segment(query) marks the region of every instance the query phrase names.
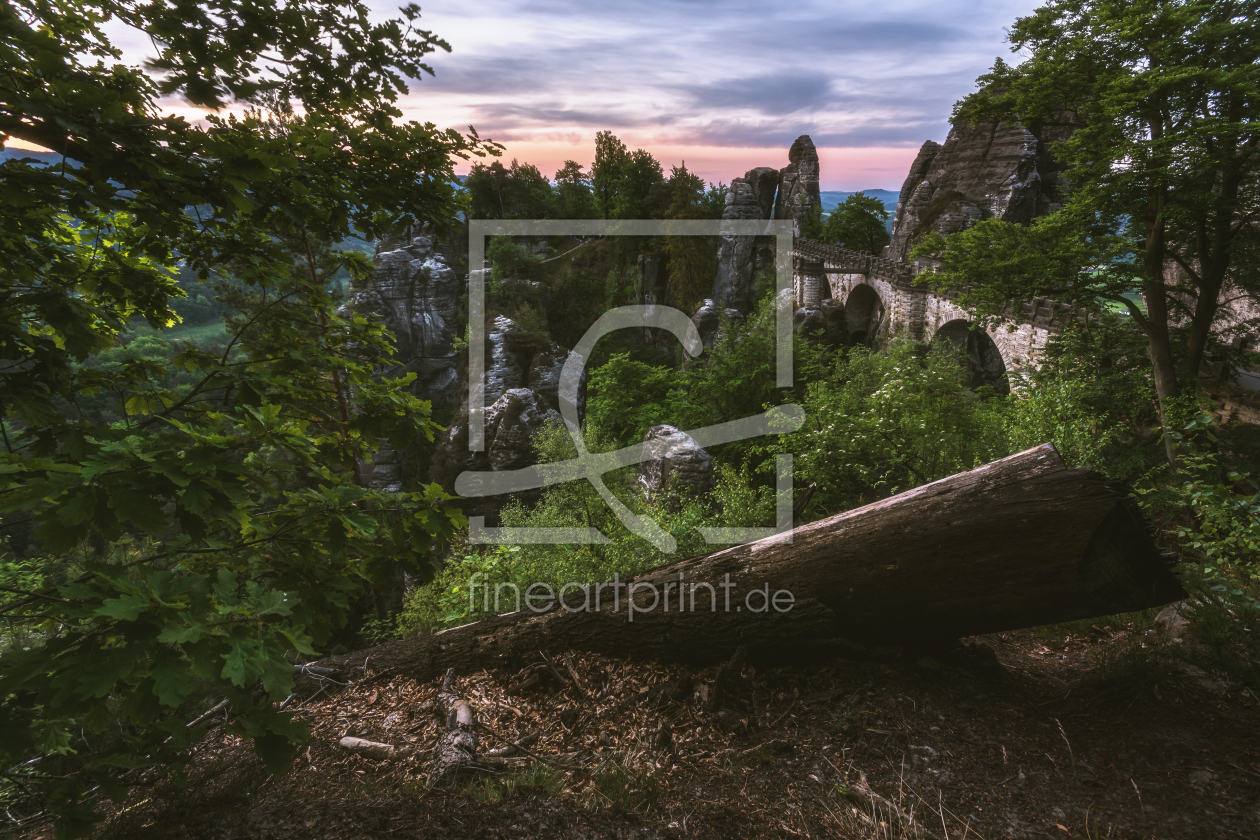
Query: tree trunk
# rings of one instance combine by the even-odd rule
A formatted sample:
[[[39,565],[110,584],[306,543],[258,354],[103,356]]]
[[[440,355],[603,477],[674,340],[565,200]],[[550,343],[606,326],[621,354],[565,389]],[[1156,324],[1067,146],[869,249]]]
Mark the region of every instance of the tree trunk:
[[[658,568],[622,582],[582,588],[545,612],[522,610],[427,636],[387,643],[371,650],[372,664],[426,679],[457,663],[462,670],[515,664],[521,655],[545,648],[703,661],[728,657],[741,643],[762,654],[791,651],[793,638],[840,638],[864,643],[913,644],[1131,611],[1185,597],[1125,488],[1086,469],[1068,470],[1051,444],[1045,445],[780,535]],[[362,652],[322,661],[348,670],[364,658]]]
[[[1170,346],[1167,288],[1164,276],[1166,257],[1166,221],[1160,217],[1166,204],[1166,188],[1161,185],[1153,186],[1149,198],[1145,245],[1143,255],[1143,296],[1148,310],[1144,327],[1148,340],[1148,355],[1152,363],[1154,384],[1156,388],[1159,420],[1162,427],[1167,460],[1175,469],[1178,463],[1167,417],[1167,402],[1178,395],[1179,387]],[[1156,123],[1151,123],[1152,136],[1158,136],[1163,129]]]

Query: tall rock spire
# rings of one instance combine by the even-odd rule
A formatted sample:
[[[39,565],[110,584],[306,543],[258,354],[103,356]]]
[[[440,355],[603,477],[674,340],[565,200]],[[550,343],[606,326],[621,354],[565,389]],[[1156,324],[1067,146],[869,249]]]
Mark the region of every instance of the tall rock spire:
[[[800,236],[800,221],[806,218],[821,204],[819,181],[820,165],[816,149],[809,135],[802,135],[794,141],[789,153],[789,165],[779,171],[779,188],[775,203],[774,219],[793,219],[794,234]]]
[[[736,309],[745,314],[751,310],[753,279],[758,260],[758,246],[765,246],[754,237],[724,234],[720,237],[717,256],[717,264],[712,293],[713,299],[723,306]],[[733,179],[727,195],[722,217],[723,221],[769,220],[773,211],[778,175],[774,168],[759,167],[748,171],[744,176]]]

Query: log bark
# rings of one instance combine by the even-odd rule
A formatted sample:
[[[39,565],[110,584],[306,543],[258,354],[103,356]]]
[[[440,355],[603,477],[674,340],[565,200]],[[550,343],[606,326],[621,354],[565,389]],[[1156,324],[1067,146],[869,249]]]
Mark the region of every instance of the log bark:
[[[726,658],[742,643],[754,651],[791,651],[793,639],[840,638],[868,644],[917,644],[1143,609],[1185,597],[1127,488],[1087,469],[1067,470],[1052,445],[1048,444],[770,538],[670,564],[621,582],[619,590],[604,584],[569,593],[564,604],[540,613],[523,610],[428,636],[390,642],[372,649],[373,665],[428,678],[458,663],[462,669],[505,666],[527,653],[548,648],[702,661]],[[783,613],[764,602],[780,591],[792,594],[793,606]],[[322,665],[345,668],[363,652],[321,661]],[[680,610],[679,591],[688,593]]]

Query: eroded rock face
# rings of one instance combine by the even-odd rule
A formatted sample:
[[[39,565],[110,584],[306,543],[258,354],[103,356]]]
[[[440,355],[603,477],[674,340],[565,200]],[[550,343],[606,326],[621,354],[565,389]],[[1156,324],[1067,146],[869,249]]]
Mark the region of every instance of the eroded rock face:
[[[769,264],[772,260],[769,238],[728,235],[722,235],[719,240],[713,292],[714,299],[727,307],[734,308],[745,314],[750,311],[754,273],[759,266]],[[779,173],[770,167],[759,167],[748,171],[743,177],[734,179],[728,192],[722,218],[726,221],[769,220],[773,213]]]
[[[905,211],[910,205],[910,201],[914,192],[928,177],[928,172],[933,162],[941,149],[941,144],[929,140],[924,142],[911,166],[909,173],[903,184],[898,197],[897,207],[894,213],[892,230],[896,231],[902,225],[901,221]],[[884,255],[887,256],[891,250],[891,246],[885,246]]]
[[[1027,128],[990,119],[976,126],[954,125],[942,147],[928,141],[921,149],[900,192],[890,244],[885,251],[885,257],[905,262],[911,250],[932,230],[946,234],[965,229],[980,220],[994,217],[1024,224],[1059,207],[1058,170],[1048,149],[1053,142],[1067,138],[1073,129],[1069,126],[1042,126],[1036,123]]]
[[[526,335],[511,319],[501,316],[488,325],[486,363],[484,451],[470,452],[468,448],[468,401],[466,393],[433,457],[429,479],[453,493],[455,480],[464,471],[484,472],[520,469],[537,463],[534,442],[538,433],[549,424],[563,422],[558,408],[562,369],[572,353],[554,342],[539,342],[536,336]],[[532,505],[541,495],[541,488],[508,496],[470,497],[461,502],[465,515],[486,517],[487,526],[499,525],[498,512],[513,499]],[[586,378],[584,372],[579,381],[577,408],[579,419],[584,415]]]
[[[528,360],[522,360],[509,340],[515,325],[510,319],[504,316],[499,316],[488,326],[487,333],[488,352],[485,357],[486,362],[484,396],[487,403],[492,404],[508,390],[522,386],[526,380]]]
[[[395,336],[397,365],[381,373],[386,376],[400,377],[412,372],[418,375],[410,389],[415,396],[431,401],[436,413],[454,407],[459,401],[460,391],[454,342],[460,287],[459,279],[449,260],[421,230],[409,229],[401,240],[378,241],[374,272],[363,286],[353,291],[343,310],[379,316]]]
[[[816,149],[809,135],[802,135],[795,140],[789,152],[789,165],[780,170],[779,186],[775,202],[774,219],[793,219],[794,234],[800,236],[800,220],[807,218],[821,203],[819,180],[820,164]]]
[[[673,426],[659,425],[649,429],[644,440],[644,460],[640,465],[639,486],[649,498],[665,493],[698,496],[710,493],[717,486],[713,458],[693,438]]]
[[[723,315],[729,323],[736,324],[743,322],[743,313],[736,309],[730,308],[722,309],[713,299],[705,299],[692,318],[706,350],[710,349],[723,336],[722,325]]]
[[[388,442],[384,442],[378,449],[371,463],[363,466],[360,474],[364,484],[372,489],[380,489],[392,492],[403,490],[404,478],[403,464],[401,456]]]
[[[354,289],[341,312],[378,316],[396,337],[395,363],[381,372],[382,377],[401,377],[414,372],[417,377],[408,389],[413,395],[429,401],[439,416],[459,404],[460,386],[454,342],[461,283],[452,265],[458,256],[447,243],[436,243],[424,228],[408,227],[399,237],[377,240],[374,271],[363,285]],[[360,465],[360,481],[373,489],[402,490],[407,480],[405,453],[396,451],[389,442],[383,442],[370,463]]]
[[[561,415],[544,401],[537,392],[528,388],[514,388],[505,392],[486,411],[485,415],[489,465],[492,470],[499,471],[518,469],[535,464],[534,438],[548,423],[562,423]]]

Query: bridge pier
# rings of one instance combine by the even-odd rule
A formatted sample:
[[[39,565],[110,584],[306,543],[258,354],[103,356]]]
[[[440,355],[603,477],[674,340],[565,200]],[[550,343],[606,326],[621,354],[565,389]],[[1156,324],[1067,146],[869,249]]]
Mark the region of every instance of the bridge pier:
[[[926,268],[799,238],[794,241],[795,290],[797,306],[815,309],[827,295],[846,306],[857,287],[868,286],[877,294],[883,308],[887,332],[921,343],[929,343],[941,327],[954,320],[971,320],[971,315],[956,305],[951,295],[940,294],[915,283],[915,276]],[[989,334],[1000,351],[1008,373],[1037,366],[1049,339],[1070,323],[1085,316],[1083,311],[1046,299],[1037,298],[1012,304],[1000,325]]]
[[[820,307],[823,296],[823,289],[827,284],[822,262],[803,259],[797,259],[795,268],[796,302],[801,308],[810,309],[816,309]]]

